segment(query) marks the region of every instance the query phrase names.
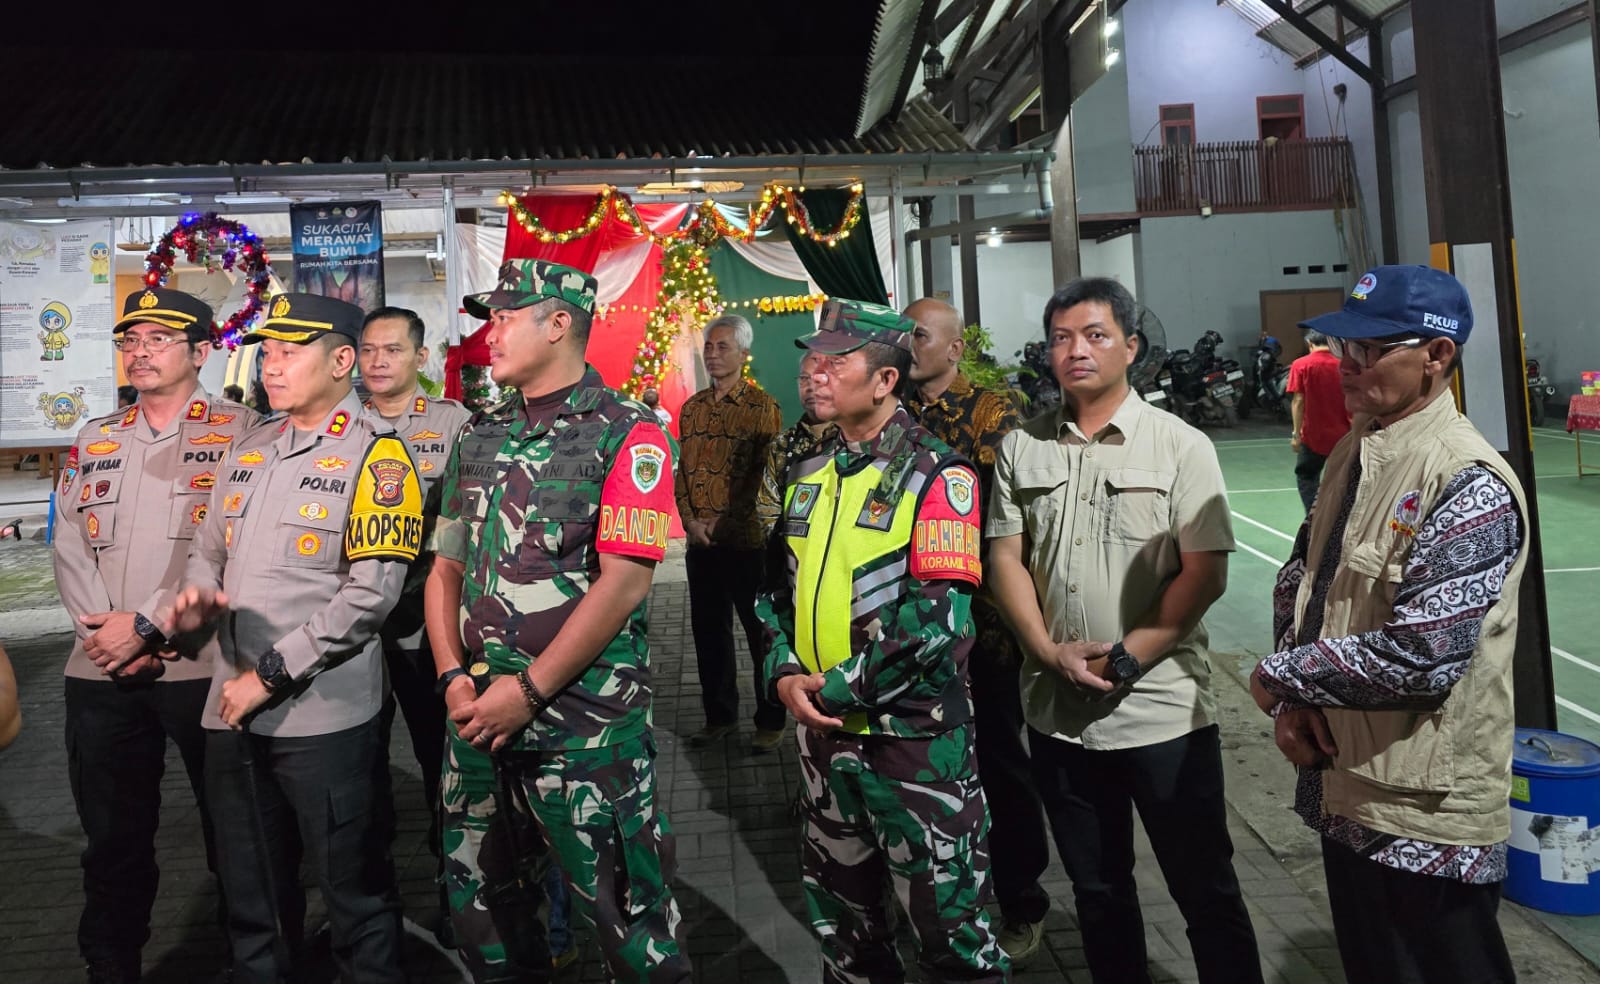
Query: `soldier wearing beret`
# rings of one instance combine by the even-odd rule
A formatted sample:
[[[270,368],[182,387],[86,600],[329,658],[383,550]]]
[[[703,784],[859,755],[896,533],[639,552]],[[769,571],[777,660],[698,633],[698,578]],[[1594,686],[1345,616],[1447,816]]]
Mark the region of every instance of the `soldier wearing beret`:
[[[66,665],[65,706],[71,789],[88,843],[82,855],[85,901],[78,937],[91,981],[136,981],[158,883],[155,847],[164,759],[169,739],[178,748],[198,803],[209,862],[213,855],[212,830],[203,792],[204,733],[199,722],[218,644],[213,631],[166,636],[157,624],[179,588],[191,540],[205,515],[220,461],[238,435],[258,421],[252,410],[210,397],[197,377],[211,350],[212,310],[192,295],[159,287],[130,294],[112,335],[126,375],[138,396],[132,406],[86,424],[70,450],[61,480],[53,550],[58,591],[76,621],[77,637]]]
[[[503,265],[497,290],[464,298],[467,312],[490,320],[491,378],[514,394],[472,417],[445,470],[442,507],[432,543],[437,555],[426,585],[427,625],[451,721],[452,737],[444,780],[446,879],[462,951],[479,981],[536,979],[550,970],[543,939],[507,940],[499,932],[500,886],[518,875],[507,860],[520,851],[504,812],[530,813],[569,879],[574,909],[595,928],[610,974],[616,980],[681,981],[691,977],[687,952],[675,933],[680,918],[669,885],[674,867],[666,820],[656,801],[646,598],[667,542],[677,448],[651,411],[606,387],[584,358],[597,286],[589,274],[547,261],[515,260]],[[492,795],[496,775],[504,795]]]
[[[180,627],[220,617],[223,643],[206,706],[208,798],[218,827],[236,982],[290,980],[305,906],[296,875],[303,848],[328,906],[335,955],[347,980],[401,981],[399,900],[382,826],[389,806],[378,802],[388,787],[378,774],[386,762],[378,716],[385,692],[379,632],[423,543],[422,495],[417,471],[403,439],[363,410],[350,385],[363,313],[352,304],[307,294],[282,294],[268,302],[268,317],[243,340],[262,345],[263,380],[273,405],[287,415],[241,434],[221,464],[207,519],[194,543],[176,613]]]
[[[824,306],[819,330],[796,343],[815,355],[815,413],[838,427],[813,454],[790,464],[777,532],[785,547],[789,582],[764,596],[758,605],[772,638],[767,669],[777,695],[799,723],[803,885],[813,926],[822,940],[824,981],[903,979],[884,880],[887,871],[918,938],[918,963],[926,980],[1002,981],[1010,968],[988,922],[988,814],[974,759],[966,658],[973,642],[971,596],[980,583],[978,474],[974,466],[914,421],[898,400],[910,372],[912,323],[884,305],[832,300]]]

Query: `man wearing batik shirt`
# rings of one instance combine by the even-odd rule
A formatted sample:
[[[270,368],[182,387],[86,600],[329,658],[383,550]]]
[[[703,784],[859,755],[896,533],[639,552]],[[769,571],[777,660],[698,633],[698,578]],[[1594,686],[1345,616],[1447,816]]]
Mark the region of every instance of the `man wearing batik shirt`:
[[[822,942],[823,981],[903,980],[886,881],[903,902],[918,940],[918,962],[924,980],[1003,981],[1010,965],[991,933],[987,916],[988,815],[974,760],[965,662],[971,645],[970,596],[980,581],[977,476],[970,463],[912,421],[894,395],[910,366],[910,323],[882,304],[831,301],[824,305],[819,330],[797,342],[817,355],[816,414],[839,428],[813,455],[790,466],[780,526],[790,577],[757,603],[773,641],[766,663],[777,695],[799,723],[803,887],[813,928]]]
[[[1526,557],[1525,502],[1517,478],[1455,405],[1449,382],[1474,320],[1466,290],[1450,274],[1420,266],[1383,266],[1364,274],[1342,309],[1301,325],[1325,333],[1339,364],[1353,427],[1329,457],[1315,505],[1278,580],[1274,598],[1277,653],[1262,660],[1251,681],[1257,704],[1274,715],[1277,744],[1301,770],[1295,806],[1309,827],[1321,833],[1331,909],[1346,976],[1353,981],[1509,981],[1515,978],[1495,915],[1506,870],[1513,731],[1512,669],[1520,580]]]
[[[992,870],[1002,921],[999,943],[1018,966],[1033,956],[1040,946],[1049,897],[1038,881],[1050,863],[1044,816],[1023,737],[1024,724],[1020,686],[1021,654],[1013,635],[988,593],[980,588],[971,601],[976,638],[969,661],[979,772],[990,807]],[[977,466],[981,503],[989,505],[996,454],[1004,436],[1021,424],[1015,405],[1007,392],[977,387],[959,370],[965,346],[960,312],[940,299],[922,298],[906,308],[903,315],[915,323],[912,340],[911,392],[906,395],[905,407],[920,424]]]
[[[453,732],[443,785],[445,876],[458,941],[477,981],[543,979],[551,969],[540,931],[501,909],[523,856],[539,851],[513,835],[514,825],[495,818],[496,808],[528,811],[568,877],[575,910],[593,926],[612,979],[686,982],[690,968],[671,891],[672,851],[666,820],[656,806],[646,596],[669,535],[676,447],[649,409],[608,389],[584,359],[597,285],[587,273],[547,261],[517,260],[505,264],[496,290],[464,298],[467,312],[489,319],[490,378],[516,392],[471,419],[445,468],[441,509],[433,540],[436,558],[425,588],[426,623]],[[495,782],[468,773],[473,748],[490,754]],[[494,785],[509,792],[496,802]]]

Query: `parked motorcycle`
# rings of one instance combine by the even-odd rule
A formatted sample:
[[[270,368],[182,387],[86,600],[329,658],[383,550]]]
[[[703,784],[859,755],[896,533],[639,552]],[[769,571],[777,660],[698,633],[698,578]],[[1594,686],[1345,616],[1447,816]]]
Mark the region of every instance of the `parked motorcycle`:
[[[1209,330],[1196,343],[1195,351],[1184,349],[1172,351],[1164,370],[1170,375],[1170,393],[1173,411],[1184,417],[1196,426],[1218,425],[1230,428],[1236,426],[1239,420],[1238,403],[1243,374],[1236,361],[1218,358],[1215,349],[1222,340],[1220,334]]]
[[[1256,406],[1272,414],[1281,421],[1290,418],[1290,402],[1287,392],[1289,368],[1280,363],[1282,348],[1280,341],[1269,335],[1263,337],[1258,344],[1254,359],[1255,378],[1254,399]]]
[[[1528,392],[1528,402],[1532,426],[1542,426],[1546,418],[1546,402],[1556,397],[1556,387],[1543,375],[1539,360],[1530,358],[1525,360]]]

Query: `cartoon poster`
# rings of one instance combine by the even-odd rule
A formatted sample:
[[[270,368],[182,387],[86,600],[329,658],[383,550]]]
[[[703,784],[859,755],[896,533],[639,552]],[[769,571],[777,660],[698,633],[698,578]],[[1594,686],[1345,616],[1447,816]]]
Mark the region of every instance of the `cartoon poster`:
[[[384,305],[381,207],[377,201],[293,205],[290,210],[294,268],[294,290],[338,299],[355,304],[370,312]]]
[[[110,332],[115,319],[111,269],[112,219],[106,218],[52,224],[0,221],[0,446],[62,446],[70,444],[85,419],[109,413],[115,408],[115,358]]]

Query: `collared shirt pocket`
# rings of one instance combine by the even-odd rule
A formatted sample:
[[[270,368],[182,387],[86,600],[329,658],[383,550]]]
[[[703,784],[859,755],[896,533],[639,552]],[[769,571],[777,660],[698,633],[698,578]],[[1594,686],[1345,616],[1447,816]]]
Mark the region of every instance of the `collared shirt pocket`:
[[[343,545],[348,505],[342,498],[297,498],[287,504],[275,534],[280,541],[276,549],[277,562],[287,568],[327,571],[337,569],[343,560]]]
[[[121,495],[122,475],[118,473],[92,473],[79,478],[76,507],[78,522],[90,546],[97,549],[116,545],[117,505]]]
[[[1141,545],[1172,533],[1171,495],[1176,476],[1176,472],[1132,467],[1121,467],[1107,470],[1104,474],[1103,514],[1105,522],[1104,532],[1107,539],[1122,543]]]
[[[173,539],[191,540],[200,525],[206,518],[210,503],[211,497],[209,492],[193,492],[173,495],[169,520],[168,538]]]
[[[593,529],[598,519],[601,485],[597,480],[544,480],[536,483],[532,491],[525,523],[524,537],[519,557],[519,571],[525,575],[544,576],[554,572],[575,570],[584,565],[584,546],[593,542]]]
[[[1392,556],[1380,545],[1368,542],[1353,544],[1344,554],[1341,563],[1359,579],[1353,588],[1355,592],[1372,596],[1380,603],[1378,610],[1386,612],[1392,611],[1393,603],[1404,574],[1404,565]],[[1356,631],[1365,631],[1374,626],[1361,628],[1351,627]],[[1362,607],[1360,601],[1354,601],[1356,608]]]
[[[1064,468],[1029,467],[1016,469],[1013,474],[1013,485],[1017,502],[1023,514],[1028,535],[1036,546],[1054,542],[1061,534],[1070,477],[1069,472]]]

